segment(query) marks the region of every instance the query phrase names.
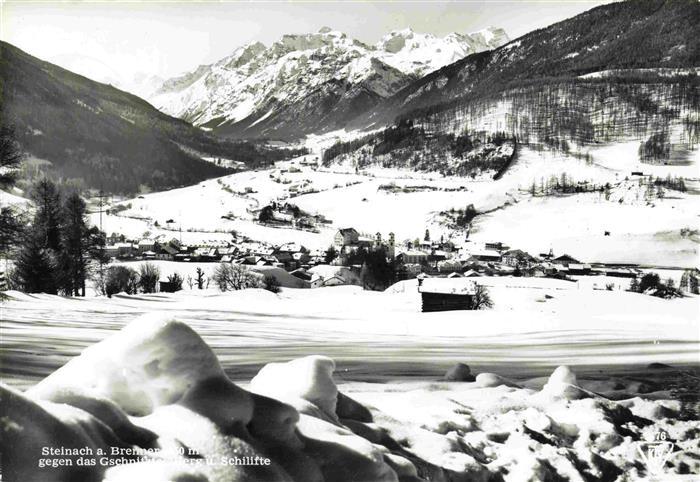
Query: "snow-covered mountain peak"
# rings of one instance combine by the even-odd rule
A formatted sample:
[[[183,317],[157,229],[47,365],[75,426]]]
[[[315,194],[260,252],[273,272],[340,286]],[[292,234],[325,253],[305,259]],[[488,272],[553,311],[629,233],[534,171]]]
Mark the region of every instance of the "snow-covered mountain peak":
[[[510,41],[510,39],[504,29],[491,26],[470,34],[469,36],[475,40],[478,40],[488,45],[493,49]]]
[[[254,58],[259,55],[268,48],[260,42],[251,42],[235,49],[232,54],[218,62],[216,65],[224,66],[231,69],[240,67],[251,61]]]
[[[343,122],[369,108],[381,99],[392,95],[413,80],[473,53],[499,46],[489,42],[499,37],[490,30],[481,33],[474,39],[467,35],[451,34],[443,38],[416,32],[409,28],[390,32],[372,47],[327,26],[317,32],[301,34],[286,34],[269,46],[256,42],[239,47],[228,56],[213,64],[200,67],[191,73],[166,81],[158,92],[149,98],[152,103],[166,112],[204,126],[246,136],[293,130],[326,129]]]
[[[398,53],[405,49],[412,50],[418,48],[427,43],[435,41],[436,37],[431,34],[416,33],[410,28],[392,31],[380,39],[375,46],[377,50],[393,54]]]
[[[327,28],[325,28],[316,33],[298,34],[284,34],[281,39],[273,44],[272,49],[277,47],[281,50],[288,51],[298,51],[319,49],[327,46],[342,45],[349,42],[345,33]]]

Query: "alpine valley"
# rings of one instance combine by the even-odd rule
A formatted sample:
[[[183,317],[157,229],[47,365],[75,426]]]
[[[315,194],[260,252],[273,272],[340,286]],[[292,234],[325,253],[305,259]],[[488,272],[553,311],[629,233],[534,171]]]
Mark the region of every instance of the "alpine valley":
[[[37,58],[8,43],[0,43],[1,155],[12,167],[0,166],[0,448],[3,480],[54,482],[631,482],[639,480],[696,480],[700,474],[700,287],[700,79],[700,3],[696,0],[633,0],[604,4],[512,40],[501,27],[439,36],[407,29],[390,32],[371,45],[313,21],[311,32],[285,35],[270,44],[230,45],[230,55],[168,80],[120,71],[120,78],[135,78],[128,93],[91,75],[87,62],[80,75]],[[99,463],[70,465],[36,456],[46,447],[105,451]],[[216,2],[211,30],[224,25],[232,2]],[[397,2],[376,2],[376,11],[400,19]],[[182,12],[206,11],[210,2],[179,2]],[[485,22],[506,21],[484,0]],[[469,13],[475,2],[444,2]],[[337,8],[333,2],[311,2],[314,9]],[[139,7],[129,5],[128,15],[139,16]]]

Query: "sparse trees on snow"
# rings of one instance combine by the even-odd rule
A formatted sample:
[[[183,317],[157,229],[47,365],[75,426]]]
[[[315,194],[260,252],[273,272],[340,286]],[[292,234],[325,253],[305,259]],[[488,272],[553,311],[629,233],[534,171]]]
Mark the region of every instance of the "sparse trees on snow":
[[[474,310],[480,310],[489,309],[493,307],[493,302],[491,298],[488,290],[485,286],[477,285],[475,291],[475,293],[472,298],[471,309]]]
[[[15,185],[17,171],[24,156],[15,139],[14,130],[11,126],[3,125],[0,129],[0,189],[7,189]],[[24,224],[16,209],[10,206],[5,206],[0,209],[0,251],[7,260],[9,253],[10,247],[18,241]]]
[[[259,280],[258,276],[242,265],[229,264],[225,263],[221,263],[216,269],[212,277],[217,286],[221,291],[240,290],[259,286]]]
[[[158,267],[151,263],[142,263],[139,268],[139,286],[144,293],[152,293],[156,292],[158,282],[160,278],[160,271]]]
[[[651,288],[656,288],[660,283],[660,277],[655,273],[651,272],[645,274],[641,279],[639,285],[639,292],[644,292]]]
[[[628,291],[633,292],[638,292],[640,291],[639,286],[639,282],[635,276],[631,281],[630,284]]]
[[[2,125],[0,128],[0,188],[5,189],[14,185],[20,165],[24,155],[16,139],[14,126],[8,125]]]
[[[98,288],[106,295],[110,297],[115,294],[122,292],[129,294],[136,294],[138,289],[139,275],[134,269],[121,265],[108,267],[105,277],[103,286]]]
[[[329,264],[338,257],[338,253],[336,249],[332,244],[326,251],[325,254],[324,260],[326,264]]]
[[[169,286],[168,292],[174,292],[182,290],[184,279],[179,273],[175,272],[167,277],[168,282]]]
[[[273,293],[279,293],[281,290],[281,285],[279,281],[273,276],[269,275],[264,277],[263,282],[263,287],[264,289]]]
[[[196,275],[195,282],[198,289],[204,289],[205,285],[206,278],[204,274],[204,272],[201,267],[197,267],[196,271]]]
[[[258,216],[258,220],[263,223],[268,222],[274,219],[274,211],[271,205],[266,205],[260,212]]]

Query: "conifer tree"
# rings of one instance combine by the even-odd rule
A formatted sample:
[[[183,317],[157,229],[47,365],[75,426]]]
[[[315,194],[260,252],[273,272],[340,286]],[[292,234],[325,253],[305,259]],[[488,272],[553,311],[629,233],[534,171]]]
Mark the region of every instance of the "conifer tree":
[[[87,213],[85,201],[76,193],[69,196],[64,203],[62,212],[63,224],[61,228],[61,238],[60,263],[59,268],[63,294],[70,296],[85,296],[85,285],[93,240],[91,230],[87,227],[86,217]]]
[[[628,291],[635,292],[639,292],[639,282],[635,276],[634,278],[632,278]]]
[[[14,186],[17,172],[23,157],[23,153],[15,139],[14,128],[10,126],[5,125],[0,127],[0,189],[8,189]],[[10,206],[3,206],[0,210],[0,251],[7,261],[8,254],[11,248],[17,242],[22,230],[24,224],[16,209]]]
[[[19,168],[24,155],[19,145],[16,141],[14,127],[9,125],[4,125],[0,127],[0,188],[4,189],[14,185],[18,168]]]
[[[40,293],[57,294],[58,290],[58,285],[56,277],[56,263],[53,254],[43,246],[43,240],[38,238],[36,232],[30,231],[24,236],[22,247],[15,262],[15,268],[13,272],[13,282],[21,291],[29,293]]]
[[[60,194],[55,184],[48,179],[44,178],[36,184],[32,193],[32,198],[36,206],[36,213],[32,224],[37,236],[37,240],[42,243],[44,248],[51,249],[57,251],[61,249],[61,209]]]
[[[36,210],[33,221],[22,238],[22,247],[15,263],[15,269],[13,274],[14,282],[23,292],[43,292],[55,295],[63,285],[62,272],[57,254],[60,250],[61,216],[60,196],[54,183],[47,179],[43,179],[37,183],[32,193],[32,197],[35,202]]]

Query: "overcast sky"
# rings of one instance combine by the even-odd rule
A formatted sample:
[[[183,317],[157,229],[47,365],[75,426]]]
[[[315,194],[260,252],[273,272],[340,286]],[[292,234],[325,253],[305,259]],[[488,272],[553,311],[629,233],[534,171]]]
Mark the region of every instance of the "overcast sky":
[[[388,31],[410,27],[414,30],[442,36],[451,32],[468,33],[490,26],[502,27],[513,38],[572,16],[606,2],[569,0],[547,1],[392,2],[188,2],[130,2],[114,1],[66,3],[18,0],[0,0],[2,11],[2,38],[33,55],[76,71],[91,71],[97,76],[126,79],[140,73],[169,77],[220,59],[242,44],[252,41],[260,41],[268,45],[284,34],[314,32],[326,25],[367,43],[374,43]]]

